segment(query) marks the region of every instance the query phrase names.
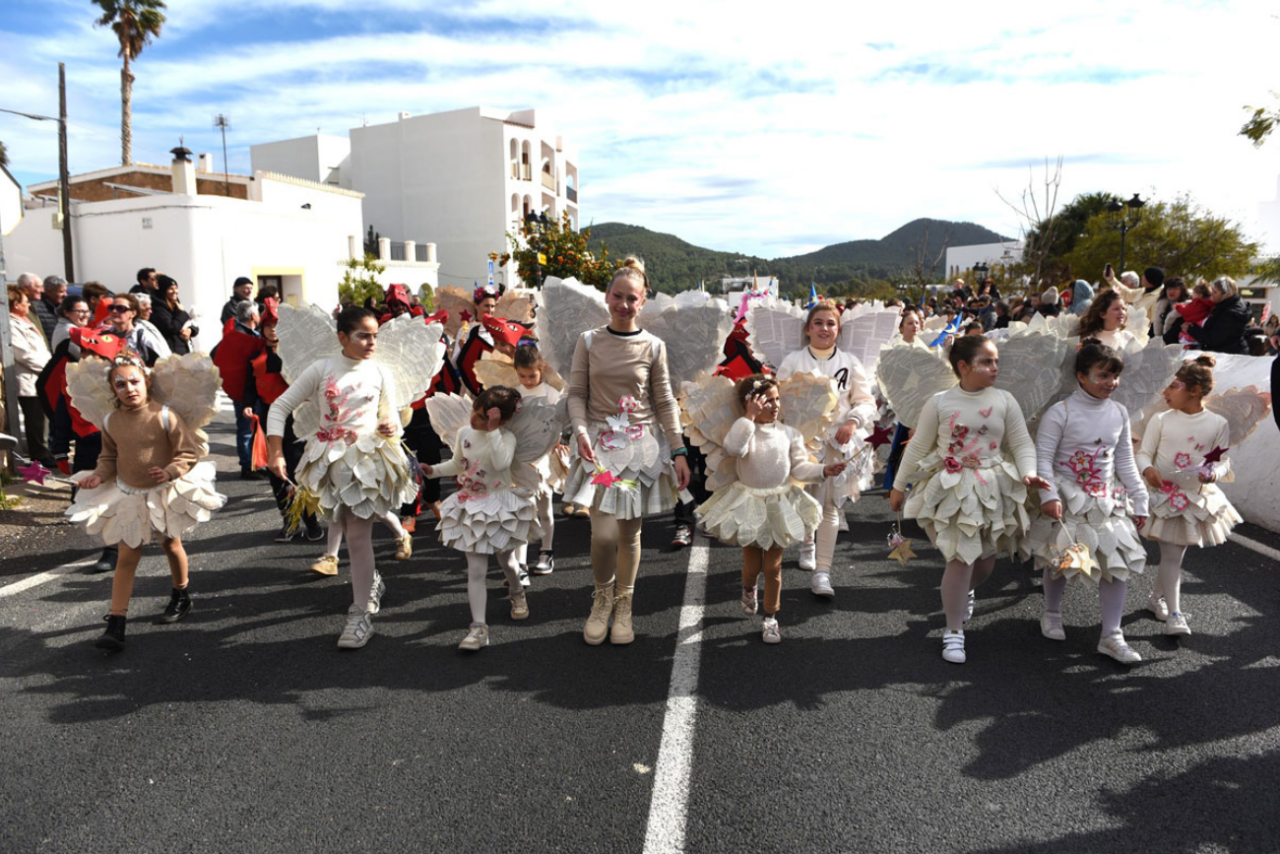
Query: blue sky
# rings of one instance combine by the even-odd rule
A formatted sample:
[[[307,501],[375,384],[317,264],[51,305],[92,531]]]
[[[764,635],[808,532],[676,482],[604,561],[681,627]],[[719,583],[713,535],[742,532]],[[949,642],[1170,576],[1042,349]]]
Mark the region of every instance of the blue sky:
[[[1185,192],[1259,236],[1257,205],[1275,198],[1280,144],[1257,151],[1234,133],[1245,118],[1244,104],[1269,105],[1280,81],[1272,55],[1280,33],[1280,7],[1267,2],[1077,2],[1038,9],[1021,2],[923,3],[867,11],[823,5],[664,0],[625,5],[594,0],[444,0],[427,4],[405,0],[171,0],[165,33],[138,59],[134,92],[134,160],[165,164],[180,135],[191,149],[222,154],[212,115],[228,114],[230,170],[247,173],[252,143],[391,121],[401,109],[417,114],[477,105],[535,109],[579,150],[583,221],[624,221],[675,234],[700,245],[772,256],[808,251],[841,240],[878,237],[919,216],[973,221],[1016,235],[1020,219],[999,195],[1015,201],[1046,157],[1065,156],[1061,201],[1094,190],[1168,198]],[[68,64],[71,169],[79,173],[116,164],[119,156],[119,62],[113,34],[93,26],[94,8],[87,0],[6,0],[0,30],[0,108],[56,114],[57,60]],[[55,126],[0,114],[0,133],[19,181],[47,180],[57,172]]]

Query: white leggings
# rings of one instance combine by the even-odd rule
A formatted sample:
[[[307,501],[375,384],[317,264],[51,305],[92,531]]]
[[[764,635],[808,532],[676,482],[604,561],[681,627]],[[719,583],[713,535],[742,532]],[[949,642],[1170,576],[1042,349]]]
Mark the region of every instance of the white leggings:
[[[1104,638],[1120,630],[1120,626],[1127,592],[1127,582],[1119,579],[1109,580],[1099,580],[1098,586],[1101,616],[1101,634]],[[1061,614],[1063,596],[1067,580],[1064,576],[1054,578],[1051,570],[1046,568],[1043,573],[1043,588],[1045,599],[1045,612]]]
[[[967,608],[969,592],[985,581],[992,573],[996,559],[995,554],[979,558],[973,565],[957,560],[947,562],[940,588],[941,596],[948,630],[959,631],[963,628],[964,613]]]
[[[1163,595],[1170,613],[1181,611],[1180,600],[1181,568],[1187,547],[1163,541],[1158,541],[1160,558],[1155,591],[1158,595]]]
[[[467,562],[468,574],[467,590],[472,622],[482,624],[486,622],[487,591],[486,578],[490,555],[471,552],[463,552]],[[511,595],[517,595],[523,592],[517,569],[515,549],[496,553],[497,560],[506,575]]]
[[[371,590],[373,585],[375,569],[374,551],[372,544],[372,519],[361,519],[345,507],[341,507],[339,512],[337,521],[330,526],[330,532],[337,528],[340,544],[342,533],[345,533],[351,570],[353,601],[358,610],[367,610]]]
[[[535,503],[538,521],[542,531],[540,551],[553,552],[554,526],[554,516],[552,510],[552,497],[549,493],[538,497]],[[518,564],[528,566],[528,545],[526,542],[517,548]]]
[[[343,541],[343,528],[341,524],[334,523],[329,526],[327,534],[327,540],[326,555],[337,558]],[[393,533],[397,540],[401,539],[407,534],[395,512],[390,511],[384,515],[376,518],[384,523]],[[370,523],[374,520],[370,518]]]

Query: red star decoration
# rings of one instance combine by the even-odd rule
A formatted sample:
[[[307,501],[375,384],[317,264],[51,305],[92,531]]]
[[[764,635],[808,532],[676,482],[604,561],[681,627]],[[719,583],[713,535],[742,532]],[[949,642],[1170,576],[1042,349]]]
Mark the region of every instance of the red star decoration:
[[[1206,465],[1219,463],[1222,457],[1229,449],[1217,446],[1213,450],[1207,453],[1204,458],[1204,464]]]
[[[26,466],[19,467],[17,470],[24,482],[35,483],[39,485],[43,485],[47,476],[51,474],[51,471],[45,468],[37,461],[33,461]]]
[[[620,480],[611,472],[607,470],[602,470],[592,478],[592,485],[601,485],[607,488],[611,487]]]
[[[467,310],[460,311],[460,317],[463,323],[467,323],[473,319],[473,315]]]
[[[877,426],[867,441],[876,449],[884,445],[891,444],[892,440],[893,427],[887,426],[883,427]]]

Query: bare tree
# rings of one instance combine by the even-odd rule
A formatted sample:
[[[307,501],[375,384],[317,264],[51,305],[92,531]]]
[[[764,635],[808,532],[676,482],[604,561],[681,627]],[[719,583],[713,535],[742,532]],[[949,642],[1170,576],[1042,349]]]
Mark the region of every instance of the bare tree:
[[[929,236],[930,222],[925,220],[920,245],[911,247],[911,271],[914,284],[921,285],[931,284],[939,266],[943,263],[951,235],[951,228],[947,229],[937,254],[930,260]]]
[[[1017,201],[1010,201],[996,189],[997,196],[1017,214],[1024,248],[1022,261],[1027,274],[1036,286],[1043,285],[1044,266],[1052,250],[1059,224],[1056,216],[1059,191],[1062,179],[1063,158],[1060,154],[1052,170],[1046,156],[1042,186],[1037,193],[1037,180],[1033,169],[1029,168],[1028,184]]]

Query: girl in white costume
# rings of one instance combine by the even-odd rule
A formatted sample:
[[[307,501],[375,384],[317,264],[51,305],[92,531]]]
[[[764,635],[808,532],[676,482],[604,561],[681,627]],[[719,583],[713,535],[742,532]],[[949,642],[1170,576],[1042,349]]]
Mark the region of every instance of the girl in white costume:
[[[412,499],[417,488],[398,440],[396,387],[389,370],[373,359],[380,331],[375,314],[359,306],[347,306],[337,318],[338,355],[320,359],[302,371],[270,408],[267,426],[270,468],[280,479],[288,479],[281,444],[287,416],[310,399],[319,406],[321,429],[306,438],[307,448],[296,470],[297,484],[319,497],[319,512],[330,526],[340,526],[347,542],[351,564],[353,602],[337,646],[348,649],[363,647],[374,633],[370,615],[378,612],[385,586],[375,567],[371,533],[373,523]]]
[[[592,528],[591,547],[594,587],[592,611],[584,627],[584,641],[598,646],[608,634],[613,645],[633,642],[632,597],[639,567],[641,524],[646,515],[665,514],[675,506],[679,492],[687,490],[690,474],[663,341],[638,327],[637,319],[647,300],[648,280],[640,260],[629,256],[616,271],[606,293],[609,324],[582,333],[574,351],[568,391],[568,409],[577,443],[566,478],[565,501],[589,508]]]
[[[839,399],[835,422],[824,445],[823,464],[848,460],[863,443],[876,414],[876,406],[869,377],[857,357],[838,348],[841,310],[835,303],[823,300],[810,309],[804,325],[805,347],[786,355],[775,376],[781,381],[799,372],[834,378]],[[839,477],[824,481],[815,493],[823,508],[823,518],[814,536],[803,543],[800,562],[801,568],[814,570],[811,589],[815,595],[830,598],[834,596],[830,575],[836,540],[841,526],[843,503],[848,498],[855,500],[864,484],[857,482],[862,475],[858,466],[851,466]]]
[[[568,447],[560,445],[534,463],[540,477],[535,499],[538,523],[541,530],[541,540],[538,559],[531,571],[535,575],[548,575],[554,571],[554,517],[552,503],[554,493],[563,488],[565,468],[563,461],[567,456]],[[515,351],[514,364],[520,385],[521,398],[540,398],[553,405],[559,402],[562,393],[545,381],[546,363],[535,344],[520,344]],[[519,546],[517,557],[522,568],[528,568],[528,543]]]
[[[503,427],[515,415],[522,396],[512,389],[496,385],[481,392],[472,405],[468,426],[460,428],[450,441],[454,456],[448,461],[434,467],[420,464],[426,477],[457,477],[458,490],[442,503],[439,527],[443,544],[464,553],[468,568],[468,597],[471,614],[470,628],[458,648],[472,652],[489,645],[489,633],[486,621],[487,591],[485,580],[490,555],[495,555],[508,580],[511,618],[520,621],[530,616],[527,601],[519,576],[516,549],[539,534],[534,508],[527,492],[514,489],[513,469],[517,464],[517,437]],[[433,413],[439,401],[427,403]]]
[[[1165,621],[1166,635],[1191,635],[1180,601],[1181,565],[1188,546],[1202,547],[1221,545],[1241,518],[1216,483],[1230,478],[1232,464],[1223,456],[1230,444],[1230,429],[1226,418],[1205,408],[1204,397],[1213,389],[1214,356],[1206,354],[1184,364],[1163,395],[1171,410],[1154,415],[1146,429],[1138,456],[1138,466],[1151,489],[1151,514],[1145,536],[1158,542],[1160,558],[1157,580],[1146,606],[1159,620]]]
[[[73,476],[80,489],[65,515],[118,549],[107,629],[94,645],[116,651],[124,648],[127,611],[143,546],[158,534],[172,574],[171,600],[158,622],[174,623],[185,617],[192,607],[188,582],[188,560],[181,537],[221,507],[227,499],[214,490],[215,465],[201,458],[208,452],[206,436],[198,429],[216,413],[217,370],[203,353],[165,358],[158,367],[175,377],[174,368],[184,372],[178,382],[170,382],[166,402],[152,395],[154,376],[138,353],[126,350],[116,357],[102,374],[99,360],[86,360],[68,369],[68,387],[73,402],[85,417],[101,426],[103,446],[95,470]],[[113,411],[93,406],[103,389],[111,389]],[[189,422],[175,409],[175,397],[184,393],[194,399],[185,401]]]
[[[891,508],[917,520],[947,562],[940,588],[947,626],[943,639],[943,659],[962,664],[966,658],[963,625],[972,613],[972,591],[992,574],[997,552],[1014,553],[1029,525],[1026,487],[1047,487],[1048,483],[1036,475],[1035,449],[1016,399],[1008,392],[994,387],[1000,369],[997,347],[982,336],[963,336],[954,342],[948,358],[960,384],[932,397],[923,407],[890,493]]]
[[[1077,560],[1060,563],[1055,546],[1059,525],[1066,529],[1063,544],[1084,544],[1090,551],[1085,566],[1091,571],[1096,563],[1103,625],[1097,651],[1125,664],[1142,660],[1126,642],[1120,627],[1130,572],[1142,573],[1147,554],[1138,536],[1148,511],[1148,496],[1135,464],[1127,409],[1111,398],[1119,384],[1124,362],[1119,351],[1089,339],[1076,354],[1075,371],[1079,386],[1073,395],[1049,408],[1040,422],[1037,439],[1038,472],[1050,485],[1040,488],[1041,516],[1035,520],[1022,553],[1034,556],[1036,568],[1042,568],[1045,603],[1041,624],[1042,635],[1053,640],[1065,640],[1061,610],[1067,579],[1078,574],[1093,580]]]
[[[1115,290],[1103,292],[1096,297],[1081,319],[1079,327],[1079,336],[1082,341],[1091,338],[1122,353],[1141,346],[1135,335],[1125,327],[1129,310],[1123,299]]]
[[[708,534],[743,549],[743,589],[741,601],[744,613],[756,614],[758,603],[757,584],[762,571],[765,577],[763,637],[764,643],[779,643],[781,638],[776,616],[780,608],[782,550],[786,547],[812,535],[822,518],[821,504],[798,484],[817,481],[843,473],[847,463],[837,462],[824,466],[811,462],[802,435],[792,427],[778,423],[781,408],[777,381],[758,374],[739,381],[735,388],[744,413],[733,425],[723,439],[725,453],[737,459],[735,482],[717,491],[694,512]]]

